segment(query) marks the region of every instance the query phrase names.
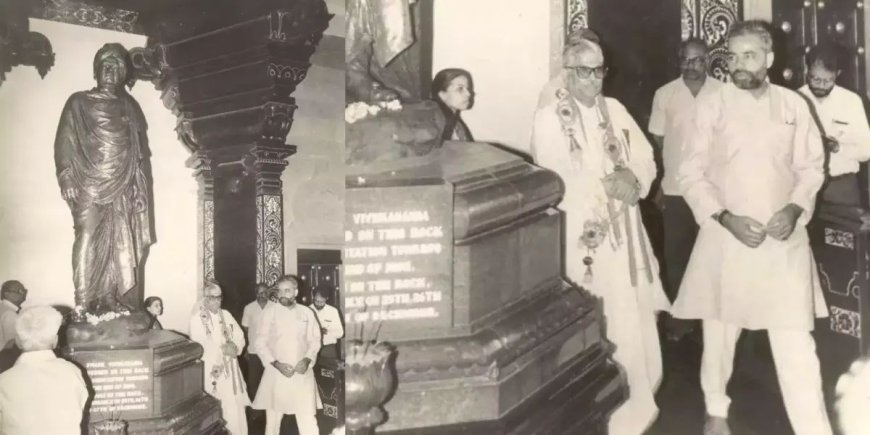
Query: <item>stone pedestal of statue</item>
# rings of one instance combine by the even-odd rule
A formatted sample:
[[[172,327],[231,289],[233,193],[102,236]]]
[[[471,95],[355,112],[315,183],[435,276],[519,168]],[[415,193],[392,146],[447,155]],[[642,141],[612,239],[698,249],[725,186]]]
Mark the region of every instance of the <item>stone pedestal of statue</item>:
[[[517,434],[596,433],[606,426],[607,416],[626,396],[627,390],[611,358],[612,346],[606,339],[600,301],[562,278],[562,214],[553,207],[563,195],[562,181],[553,173],[525,162],[522,158],[485,143],[447,142],[440,149],[419,158],[407,159],[405,167],[379,173],[348,170],[346,198],[345,311],[348,338],[377,339],[395,344],[398,388],[384,407],[389,417],[377,433],[482,433]]]
[[[94,434],[94,423],[112,418],[127,421],[127,434],[220,434],[224,426],[219,402],[203,391],[203,364],[199,359],[202,354],[202,346],[174,332],[165,330],[149,330],[138,336],[68,344],[63,350],[64,357],[78,364],[87,373],[86,380],[92,393],[87,412],[88,434]]]

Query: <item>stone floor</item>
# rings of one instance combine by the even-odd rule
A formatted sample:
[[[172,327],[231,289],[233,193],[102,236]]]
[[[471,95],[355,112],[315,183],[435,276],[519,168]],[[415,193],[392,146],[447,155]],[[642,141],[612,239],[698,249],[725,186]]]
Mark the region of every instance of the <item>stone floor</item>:
[[[248,408],[248,423],[249,435],[263,435],[265,428],[265,414],[261,411],[253,411]],[[285,416],[282,423],[280,435],[298,435],[294,416]],[[334,428],[334,420],[318,415],[318,423],[321,435],[327,435],[331,433]]]
[[[781,399],[765,332],[744,332],[738,345],[734,371],[729,389],[733,401],[729,419],[733,435],[793,435]],[[699,382],[699,372],[701,352],[701,342],[700,333],[696,332],[676,342],[662,339],[662,350],[665,375],[657,397],[661,415],[653,426],[644,435],[701,435],[704,419],[704,404]],[[249,417],[249,431],[251,435],[263,434],[265,417],[256,418],[252,413]],[[281,435],[297,434],[294,417],[284,418]],[[331,420],[320,417],[321,434],[328,434],[332,429]]]
[[[793,434],[787,419],[778,388],[773,365],[769,353],[765,354],[765,349],[769,349],[766,334],[762,332],[745,332],[738,345],[734,371],[729,387],[732,403],[729,420],[733,435],[789,435]],[[701,340],[699,332],[675,342],[662,340],[665,376],[657,397],[660,410],[659,419],[645,435],[702,435],[705,411],[699,380],[699,372],[701,352]]]

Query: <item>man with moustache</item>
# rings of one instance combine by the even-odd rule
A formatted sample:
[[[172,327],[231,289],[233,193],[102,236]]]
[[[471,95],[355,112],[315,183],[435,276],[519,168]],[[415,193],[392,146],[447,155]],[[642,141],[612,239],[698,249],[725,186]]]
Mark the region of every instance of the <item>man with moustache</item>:
[[[283,414],[295,414],[299,435],[319,435],[316,410],[322,407],[315,380],[313,366],[321,346],[321,331],[313,309],[296,303],[299,285],[298,277],[286,275],[276,280],[277,303],[265,304],[254,339],[253,346],[266,368],[252,407],[266,412],[265,435],[279,435]]]
[[[684,135],[693,118],[699,96],[718,91],[723,82],[707,78],[707,61],[708,47],[702,39],[692,38],[681,43],[679,50],[679,61],[681,76],[658,89],[654,96],[649,126],[649,131],[662,151],[664,171],[661,183],[661,196],[657,199],[662,211],[664,235],[665,289],[670,301],[675,299],[696,238],[698,229],[690,209],[680,192],[677,180],[677,170],[683,155],[682,150]],[[665,322],[670,340],[678,340],[691,331],[696,321],[670,318]]]
[[[669,305],[658,277],[658,267],[640,216],[638,200],[647,194],[656,174],[653,150],[642,131],[620,102],[601,95],[603,80],[607,72],[603,51],[593,32],[589,38],[580,38],[567,46],[563,53],[563,84],[546,96],[535,114],[532,153],[536,163],[557,173],[564,180],[565,194],[559,206],[565,213],[565,269],[569,278],[603,299],[603,308],[607,321],[607,336],[616,346],[614,358],[624,369],[631,396],[610,416],[608,426],[610,434],[641,434],[653,423],[658,413],[654,397],[662,376],[661,352],[656,323],[656,311],[667,310]]]
[[[768,82],[767,71],[774,61],[771,36],[764,21],[747,21],[733,25],[728,37],[729,63],[732,80],[717,91],[699,97],[694,124],[685,138],[686,154],[678,172],[678,183],[701,228],[672,312],[675,317],[703,320],[704,348],[701,367],[701,382],[707,413],[704,435],[731,434],[726,420],[730,401],[725,390],[733,368],[735,345],[742,329],[767,330],[787,413],[796,435],[824,435],[832,433],[824,402],[819,364],[812,335],[814,317],[827,315],[805,226],[812,215],[816,193],[824,181],[823,167],[824,155],[820,139],[805,100],[795,92]]]
[[[861,162],[870,159],[870,132],[862,100],[858,95],[835,84],[841,72],[837,53],[833,46],[819,46],[812,47],[806,57],[806,64],[808,69],[807,84],[799,89],[813,105],[818,116],[819,128],[825,136],[825,148],[829,152],[828,173],[830,178],[820,194],[825,201],[838,204],[860,206],[860,193],[856,176]]]
[[[313,310],[319,322],[322,335],[322,346],[319,357],[333,360],[338,359],[339,355],[337,344],[340,339],[344,336],[344,329],[342,323],[341,315],[337,308],[327,304],[327,289],[318,286],[313,293]]]

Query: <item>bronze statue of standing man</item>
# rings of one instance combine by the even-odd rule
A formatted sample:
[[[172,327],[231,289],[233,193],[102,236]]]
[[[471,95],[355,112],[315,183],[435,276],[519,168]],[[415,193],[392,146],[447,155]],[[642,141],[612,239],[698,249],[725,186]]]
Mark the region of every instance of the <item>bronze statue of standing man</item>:
[[[81,320],[85,311],[96,314],[124,311],[141,304],[142,290],[140,284],[142,262],[152,239],[149,204],[149,181],[144,170],[148,160],[146,122],[139,105],[124,88],[134,80],[129,54],[121,44],[111,43],[103,46],[96,54],[93,65],[97,88],[72,94],[63,109],[55,141],[55,157],[57,176],[62,196],[67,202],[73,215],[75,236],[72,257],[77,320]]]

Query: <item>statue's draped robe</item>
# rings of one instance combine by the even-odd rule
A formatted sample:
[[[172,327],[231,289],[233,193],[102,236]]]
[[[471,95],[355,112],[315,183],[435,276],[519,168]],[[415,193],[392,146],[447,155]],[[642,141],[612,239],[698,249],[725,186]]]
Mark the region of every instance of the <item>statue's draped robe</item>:
[[[137,285],[137,268],[152,240],[148,202],[150,197],[142,163],[148,156],[145,118],[135,100],[125,93],[118,97],[110,97],[97,90],[74,93],[68,100],[62,112],[55,143],[55,160],[58,179],[62,189],[67,185],[75,187],[78,196],[70,204],[74,221],[75,239],[72,258],[77,305],[84,305],[114,297],[120,298]],[[141,202],[140,210],[136,210],[135,201]]]
[[[415,25],[411,10],[416,0],[347,0],[346,45],[347,87],[350,101],[369,100],[369,93],[373,80],[397,92],[403,101],[417,101],[424,97],[420,89],[420,65],[422,60],[419,51],[409,49],[414,45],[419,30]]]

